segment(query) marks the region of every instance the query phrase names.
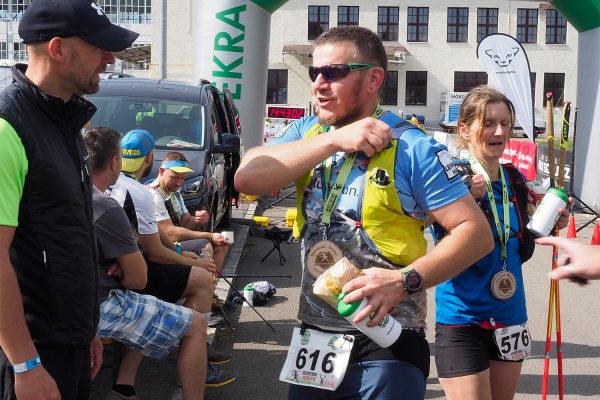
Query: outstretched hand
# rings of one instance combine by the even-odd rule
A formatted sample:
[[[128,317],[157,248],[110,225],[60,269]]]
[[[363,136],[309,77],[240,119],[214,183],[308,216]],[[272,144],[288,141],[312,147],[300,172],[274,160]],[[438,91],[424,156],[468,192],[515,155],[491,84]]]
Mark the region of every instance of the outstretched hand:
[[[557,280],[565,279],[569,279],[579,284],[585,284],[588,279],[600,279],[600,247],[585,244],[572,239],[557,237],[543,237],[535,240],[536,244],[557,246],[563,254],[559,257],[558,262],[559,267],[553,270],[548,273],[549,278]]]
[[[367,326],[376,326],[383,320],[384,316],[392,310],[403,300],[407,297],[404,287],[402,275],[399,271],[373,267],[363,270],[364,274],[346,283],[341,290],[348,294],[344,297],[343,301],[347,303],[352,303],[366,297],[368,298],[368,305],[364,308],[354,317],[353,321],[357,323],[373,314],[374,316]]]
[[[370,157],[386,148],[392,139],[391,128],[385,123],[377,119],[371,117],[367,117],[338,129],[333,132],[334,143],[339,149],[347,153],[351,153],[360,151]]]

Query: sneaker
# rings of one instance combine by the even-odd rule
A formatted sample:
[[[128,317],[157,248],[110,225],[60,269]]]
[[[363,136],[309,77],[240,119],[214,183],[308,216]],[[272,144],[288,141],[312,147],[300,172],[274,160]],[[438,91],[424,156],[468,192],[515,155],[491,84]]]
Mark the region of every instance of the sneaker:
[[[111,390],[108,394],[105,400],[137,400],[137,397],[135,396],[130,396],[128,397],[121,394],[113,390]]]
[[[209,320],[208,323],[208,327],[216,327],[224,322],[224,318],[220,316],[216,315],[211,315]]]
[[[222,370],[208,363],[207,373],[205,383],[205,387],[220,387],[228,384],[236,380],[239,374],[237,371],[229,370]]]
[[[217,365],[222,364],[228,363],[231,359],[231,354],[223,352],[221,352],[215,349],[210,345],[207,342],[207,360],[209,364]]]

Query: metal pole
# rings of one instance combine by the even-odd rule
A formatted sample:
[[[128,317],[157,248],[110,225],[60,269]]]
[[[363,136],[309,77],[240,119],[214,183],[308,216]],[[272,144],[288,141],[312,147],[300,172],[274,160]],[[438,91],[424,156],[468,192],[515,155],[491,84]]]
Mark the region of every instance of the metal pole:
[[[271,328],[271,330],[275,332],[276,330],[248,301],[232,284],[219,270],[216,270],[217,274],[227,283],[234,292],[237,295],[241,298],[243,302],[246,302],[251,309]]]
[[[160,49],[159,66],[159,79],[166,79],[167,49],[167,9],[167,0],[162,0],[159,11],[159,45]]]

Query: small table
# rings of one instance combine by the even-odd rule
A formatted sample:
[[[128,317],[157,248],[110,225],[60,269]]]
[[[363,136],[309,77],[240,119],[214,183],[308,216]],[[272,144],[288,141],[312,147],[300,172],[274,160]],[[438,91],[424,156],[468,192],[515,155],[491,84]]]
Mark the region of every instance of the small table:
[[[280,265],[287,261],[281,252],[280,244],[288,240],[291,234],[291,229],[287,228],[282,229],[276,226],[272,226],[264,229],[263,231],[266,239],[270,239],[273,244],[273,248],[261,259],[261,264],[273,251],[277,250],[279,255],[279,259]]]

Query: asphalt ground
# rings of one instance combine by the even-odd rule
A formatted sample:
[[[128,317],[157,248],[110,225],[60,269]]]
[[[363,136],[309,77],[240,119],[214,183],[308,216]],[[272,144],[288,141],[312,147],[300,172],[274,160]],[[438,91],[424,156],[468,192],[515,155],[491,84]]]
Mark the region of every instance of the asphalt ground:
[[[286,399],[287,385],[277,380],[284,361],[292,330],[299,323],[296,319],[301,274],[299,242],[281,243],[282,254],[288,259],[282,266],[274,252],[261,264],[260,259],[274,246],[270,240],[264,238],[260,230],[253,229],[242,248],[237,236],[232,253],[238,252],[239,262],[229,266],[241,275],[292,275],[292,277],[236,277],[232,285],[241,290],[246,283],[265,279],[276,286],[278,292],[267,305],[255,308],[275,329],[275,333],[248,307],[238,307],[228,316],[234,328],[233,332],[222,331],[214,336],[216,349],[232,353],[233,358],[231,362],[222,367],[240,371],[240,377],[231,384],[218,388],[206,388],[207,400],[230,399]],[[563,365],[565,399],[600,399],[600,299],[599,295],[600,283],[592,282],[584,288],[569,282],[560,282],[560,292]],[[530,329],[533,340],[533,356],[524,362],[521,379],[515,399],[541,399],[548,314],[548,304],[550,281],[545,277],[551,262],[551,248],[538,246],[531,260],[524,265],[524,273]],[[175,359],[173,354],[165,360],[145,360],[139,373],[136,385],[139,400],[178,399],[180,395],[176,377]],[[269,196],[260,199],[255,203],[242,203],[234,215],[235,229],[243,232],[248,225],[257,204],[256,215],[269,216],[271,225],[284,226],[286,209],[296,206],[294,199],[286,199],[265,210],[261,209],[280,198]],[[428,289],[428,337],[431,353],[431,370],[427,385],[426,399],[445,399],[444,394],[438,380],[433,355],[435,351],[434,338],[434,322],[435,310],[433,289]],[[555,332],[553,334],[548,399],[558,399],[558,387]],[[104,368],[94,383],[92,399],[101,399],[110,388],[111,368]],[[578,240],[589,244],[593,231],[593,224],[578,233]],[[576,214],[577,227],[582,226],[590,217],[584,214]],[[557,329],[554,318],[553,333]],[[289,193],[289,189],[281,194]]]

